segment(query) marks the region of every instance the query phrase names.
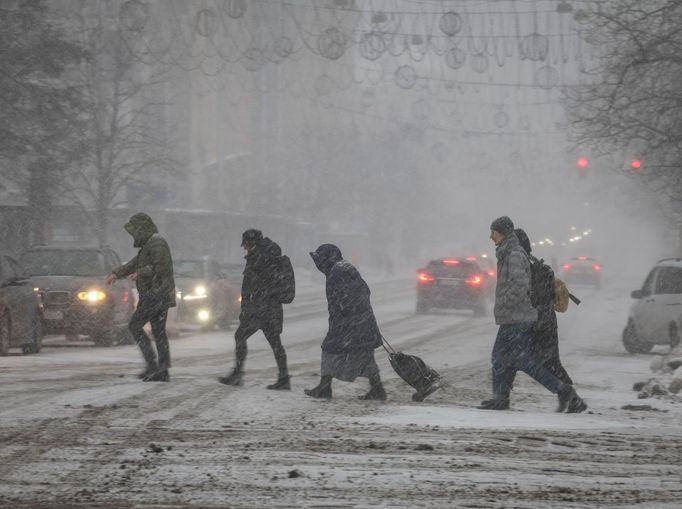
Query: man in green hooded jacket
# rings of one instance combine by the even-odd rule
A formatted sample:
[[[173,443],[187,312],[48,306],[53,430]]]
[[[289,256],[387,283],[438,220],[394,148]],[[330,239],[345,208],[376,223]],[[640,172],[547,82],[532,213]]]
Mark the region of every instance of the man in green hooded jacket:
[[[168,308],[176,306],[172,258],[168,244],[158,233],[158,229],[150,217],[144,213],[136,213],[123,227],[134,238],[134,247],[140,248],[138,254],[127,263],[114,269],[107,279],[109,286],[117,280],[128,276],[135,281],[139,296],[139,301],[136,309],[130,320],[129,328],[141,351],[146,364],[146,370],[139,376],[145,381],[169,381],[170,355],[166,326]],[[155,353],[150,340],[143,328],[148,321],[151,325],[152,333],[155,339],[157,353]]]

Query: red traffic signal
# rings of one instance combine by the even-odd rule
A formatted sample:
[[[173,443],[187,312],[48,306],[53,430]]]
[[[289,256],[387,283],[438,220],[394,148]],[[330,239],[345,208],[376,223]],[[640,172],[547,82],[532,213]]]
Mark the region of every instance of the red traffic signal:
[[[578,157],[577,164],[578,168],[582,169],[586,169],[589,165],[589,160],[585,157],[580,157],[579,159]]]
[[[642,165],[642,164],[641,160],[637,159],[633,159],[632,161],[631,159],[630,165],[633,170],[638,171],[641,169]]]

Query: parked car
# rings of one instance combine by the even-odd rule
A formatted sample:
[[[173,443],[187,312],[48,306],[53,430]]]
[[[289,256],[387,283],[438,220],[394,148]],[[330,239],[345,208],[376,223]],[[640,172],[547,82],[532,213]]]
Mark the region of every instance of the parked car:
[[[579,256],[570,259],[563,263],[561,267],[561,278],[565,283],[588,284],[597,288],[601,288],[602,265],[594,259],[586,256]]]
[[[88,336],[98,345],[104,346],[133,342],[127,326],[134,309],[133,283],[129,279],[120,280],[111,286],[105,284],[106,275],[115,267],[121,264],[118,255],[110,248],[58,246],[37,246],[26,251],[20,259],[31,279],[33,286],[41,292],[43,300],[43,323],[46,334],[64,334],[68,337],[74,337],[80,334]]]
[[[20,347],[25,354],[38,353],[42,346],[43,331],[41,318],[42,304],[39,292],[35,291],[27,275],[15,258],[5,254],[0,254],[0,356],[5,356],[9,354],[9,349],[13,347]]]
[[[486,291],[483,271],[476,261],[463,258],[439,258],[429,262],[426,267],[417,271],[417,288],[416,313],[424,313],[433,308],[471,309],[476,317],[486,313]]]
[[[635,300],[630,309],[627,323],[624,329],[622,338],[625,349],[631,353],[645,353],[650,351],[654,345],[669,345],[672,349],[680,343],[680,331],[682,327],[682,258],[661,260],[653,267],[647,276],[641,289],[633,291],[630,296]]]
[[[179,290],[178,309],[178,320],[183,323],[199,325],[204,329],[210,330],[216,326],[222,328],[229,328],[231,322],[237,319],[241,310],[240,297],[240,288],[231,282],[223,271],[222,273],[218,262],[209,256],[195,259],[184,259],[174,260],[174,270],[176,284]]]

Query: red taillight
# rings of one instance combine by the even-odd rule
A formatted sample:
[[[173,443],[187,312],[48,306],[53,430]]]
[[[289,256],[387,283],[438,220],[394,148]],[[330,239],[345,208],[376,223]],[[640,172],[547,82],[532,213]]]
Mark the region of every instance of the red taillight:
[[[477,274],[465,280],[465,283],[472,286],[477,286],[481,285],[482,281],[482,277]]]
[[[468,261],[476,261],[476,257],[474,256],[467,256],[466,259]]]
[[[445,265],[457,265],[461,262],[457,259],[443,259],[442,262]]]
[[[425,272],[419,272],[417,276],[418,282],[422,283],[426,283],[435,281],[435,278],[429,274]]]
[[[569,270],[571,267],[572,266],[568,263],[567,263],[563,265],[563,269],[565,270]]]
[[[595,271],[600,272],[602,268],[599,264],[595,264],[593,267]]]
[[[129,298],[129,293],[128,291],[124,291],[122,297],[123,302],[126,303],[128,302]]]
[[[489,277],[494,278],[496,277],[496,271],[494,270],[489,270],[487,273]]]

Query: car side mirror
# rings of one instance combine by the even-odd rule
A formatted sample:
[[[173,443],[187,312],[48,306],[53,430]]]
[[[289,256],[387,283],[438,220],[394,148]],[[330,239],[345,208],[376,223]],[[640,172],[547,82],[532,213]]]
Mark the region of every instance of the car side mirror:
[[[634,299],[640,299],[644,297],[645,296],[645,292],[644,291],[640,289],[641,290],[636,290],[631,292],[631,297]]]

